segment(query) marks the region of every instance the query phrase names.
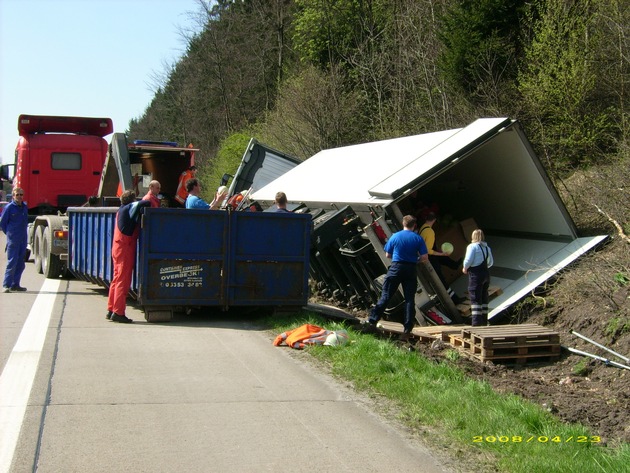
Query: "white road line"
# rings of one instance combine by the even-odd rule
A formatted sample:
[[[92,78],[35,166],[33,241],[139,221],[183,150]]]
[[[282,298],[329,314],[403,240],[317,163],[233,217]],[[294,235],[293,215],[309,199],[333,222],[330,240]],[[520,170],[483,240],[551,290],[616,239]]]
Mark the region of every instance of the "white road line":
[[[55,299],[61,282],[59,279],[46,279],[32,307],[16,343],[0,376],[0,473],[9,472],[17,443],[38,365],[49,324]]]

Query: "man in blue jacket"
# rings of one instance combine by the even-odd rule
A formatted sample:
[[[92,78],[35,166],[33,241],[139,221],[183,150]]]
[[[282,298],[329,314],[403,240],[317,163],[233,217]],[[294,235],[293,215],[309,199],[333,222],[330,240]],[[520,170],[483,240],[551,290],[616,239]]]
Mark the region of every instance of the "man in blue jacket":
[[[27,205],[24,201],[24,191],[20,188],[13,188],[13,200],[5,207],[0,220],[0,228],[6,235],[6,239],[7,265],[3,282],[3,292],[23,292],[27,289],[20,285],[21,277],[25,267],[25,257],[27,245],[28,211]]]

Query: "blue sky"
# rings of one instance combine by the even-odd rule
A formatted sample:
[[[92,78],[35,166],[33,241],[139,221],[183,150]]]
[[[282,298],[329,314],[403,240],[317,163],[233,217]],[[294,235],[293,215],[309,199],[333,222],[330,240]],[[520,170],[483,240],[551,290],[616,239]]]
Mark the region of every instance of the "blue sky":
[[[140,117],[152,99],[157,77],[164,75],[167,65],[172,64],[185,52],[186,42],[179,30],[199,31],[193,15],[200,10],[198,0],[0,0],[0,158],[5,163],[13,163],[13,154],[18,137],[17,122],[19,114],[103,117],[112,118],[115,131],[125,132],[130,119]]]

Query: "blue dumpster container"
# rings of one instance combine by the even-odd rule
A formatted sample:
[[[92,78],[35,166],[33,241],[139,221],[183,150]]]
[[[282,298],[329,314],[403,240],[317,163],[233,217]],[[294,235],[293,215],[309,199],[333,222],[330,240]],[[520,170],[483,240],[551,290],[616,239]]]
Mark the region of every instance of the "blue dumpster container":
[[[173,306],[216,306],[226,309],[235,306],[304,306],[308,301],[308,286],[311,216],[307,214],[292,214],[260,212],[236,212],[159,208],[146,208],[143,216],[137,254],[137,262],[131,290],[145,310],[145,317],[150,321],[167,321],[172,317]],[[69,269],[78,278],[108,287],[112,279],[111,248],[117,208],[70,208],[69,213]]]

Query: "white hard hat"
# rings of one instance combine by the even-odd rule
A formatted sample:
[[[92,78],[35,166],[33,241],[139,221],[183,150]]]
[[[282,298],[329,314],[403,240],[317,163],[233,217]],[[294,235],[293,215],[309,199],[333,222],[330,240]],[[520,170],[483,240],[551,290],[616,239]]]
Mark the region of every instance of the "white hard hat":
[[[341,330],[333,332],[327,336],[326,340],[324,343],[325,346],[332,346],[345,345],[348,341],[349,337],[346,330]]]

